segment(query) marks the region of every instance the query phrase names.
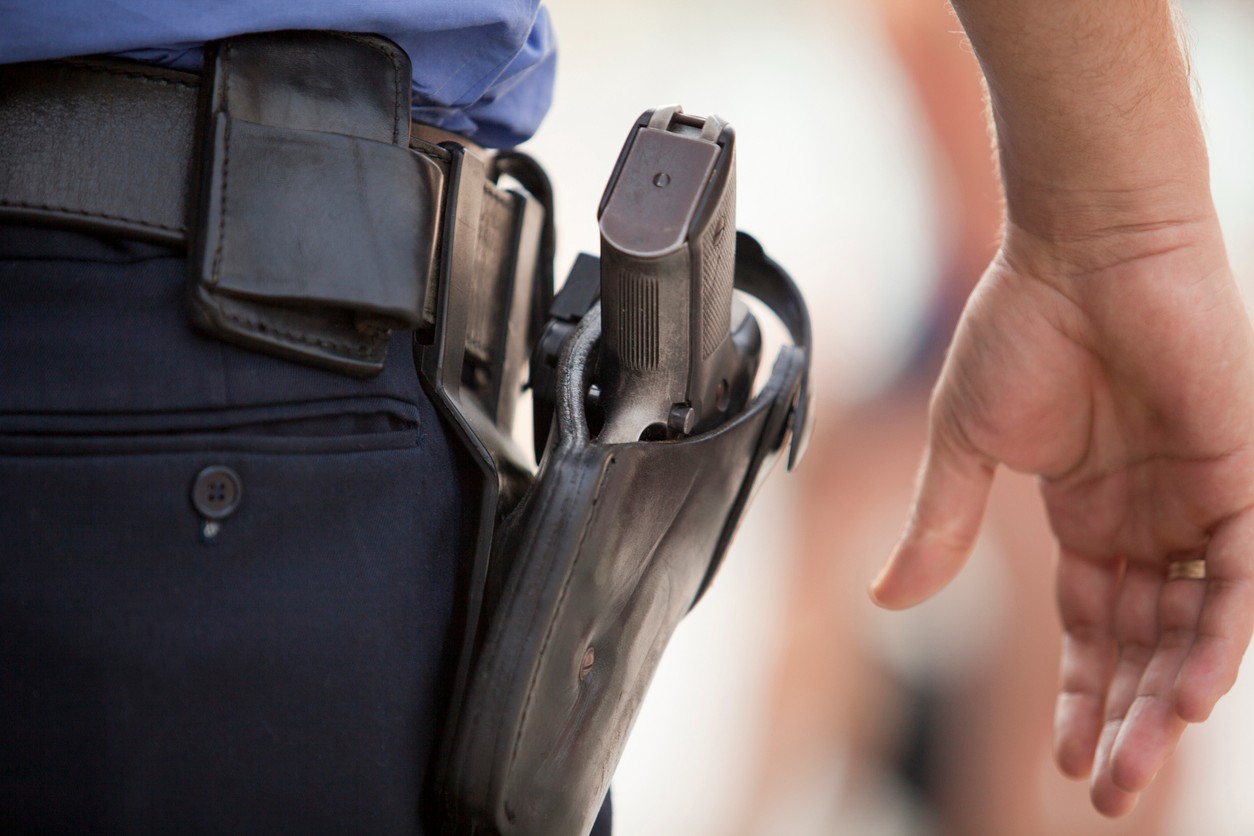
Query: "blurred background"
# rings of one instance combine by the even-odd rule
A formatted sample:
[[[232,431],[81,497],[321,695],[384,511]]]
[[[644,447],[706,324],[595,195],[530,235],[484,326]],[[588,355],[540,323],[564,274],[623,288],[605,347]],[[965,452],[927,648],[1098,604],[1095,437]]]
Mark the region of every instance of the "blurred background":
[[[1194,729],[1133,816],[1111,823],[1089,809],[1086,786],[1060,778],[1049,755],[1060,636],[1052,600],[1052,545],[1032,479],[1000,473],[982,541],[963,576],[936,599],[908,613],[880,613],[864,592],[903,524],[925,430],[927,395],[965,296],[995,249],[1000,211],[978,71],[944,0],[638,0],[630,3],[548,0],[561,42],[558,82],[551,117],[527,148],[549,167],[558,195],[559,276],[581,250],[597,251],[596,204],[630,125],[648,107],[675,102],[696,113],[716,112],[736,125],[739,163],[738,226],[756,235],[806,290],[815,327],[814,379],[820,412],[809,456],[795,474],[777,473],[758,498],[712,592],[680,627],[663,662],[614,781],[616,836],[940,836],[1254,835],[1254,800],[1247,777],[1254,766],[1254,672],[1248,670],[1206,725]],[[1237,275],[1254,280],[1254,5],[1245,0],[1186,0],[1181,5],[1210,142],[1216,196]]]

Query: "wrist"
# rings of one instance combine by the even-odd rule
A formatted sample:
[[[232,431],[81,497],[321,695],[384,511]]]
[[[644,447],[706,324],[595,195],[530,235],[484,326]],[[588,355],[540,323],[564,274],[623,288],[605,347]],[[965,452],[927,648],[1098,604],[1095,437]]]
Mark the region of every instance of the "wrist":
[[[1214,209],[1210,188],[1208,155],[1200,126],[1191,108],[1175,122],[1156,131],[1143,130],[1084,147],[1072,145],[1055,150],[1039,137],[1030,142],[1017,141],[1011,130],[999,128],[999,152],[1007,222],[1046,240],[1066,241],[1154,230],[1165,227],[1185,227],[1213,219]]]
[[[1197,207],[1194,212],[1170,215],[1163,211],[1138,213],[1140,219],[1116,224],[1108,214],[1103,221],[1084,226],[1068,224],[1066,233],[1041,234],[1039,230],[1007,219],[998,258],[1016,274],[1039,277],[1055,285],[1115,277],[1128,267],[1143,272],[1151,263],[1167,279],[1178,270],[1179,276],[1196,278],[1202,275],[1230,274],[1222,232],[1212,205],[1208,202],[1205,207]]]
[[[1041,241],[1067,247],[1092,242],[1123,242],[1118,245],[1130,249],[1159,248],[1158,238],[1179,236],[1192,237],[1201,234],[1215,224],[1216,215],[1208,180],[1204,177],[1189,178],[1178,172],[1176,176],[1150,181],[1126,178],[1101,184],[1091,183],[1083,186],[1035,180],[1022,176],[1004,176],[1006,228],[1026,233]]]

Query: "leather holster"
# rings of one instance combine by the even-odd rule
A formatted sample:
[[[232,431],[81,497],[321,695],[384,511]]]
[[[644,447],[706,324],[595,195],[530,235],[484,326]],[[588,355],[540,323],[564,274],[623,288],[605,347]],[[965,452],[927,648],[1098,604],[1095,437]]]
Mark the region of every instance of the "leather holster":
[[[751,238],[738,238],[736,284],[766,302],[790,328],[796,345],[782,347],[768,381],[738,416],[709,432],[681,440],[606,444],[591,436],[585,408],[600,331],[599,307],[592,310],[566,341],[558,363],[556,417],[536,479],[518,507],[502,522],[494,539],[483,620],[463,693],[456,701],[446,752],[437,766],[441,794],[455,832],[509,836],[574,836],[587,833],[602,801],[653,673],[675,627],[709,583],[755,490],[772,465],[786,450],[795,464],[808,434],[808,319],[796,287]]]

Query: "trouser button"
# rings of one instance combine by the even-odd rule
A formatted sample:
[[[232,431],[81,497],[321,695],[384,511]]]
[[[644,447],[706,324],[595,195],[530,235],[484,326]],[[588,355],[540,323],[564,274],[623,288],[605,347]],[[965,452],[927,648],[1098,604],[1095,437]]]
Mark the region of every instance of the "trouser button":
[[[238,506],[242,495],[242,483],[239,476],[230,468],[223,466],[210,466],[200,471],[195,478],[192,488],[192,501],[195,508],[206,520],[222,520],[234,512]]]

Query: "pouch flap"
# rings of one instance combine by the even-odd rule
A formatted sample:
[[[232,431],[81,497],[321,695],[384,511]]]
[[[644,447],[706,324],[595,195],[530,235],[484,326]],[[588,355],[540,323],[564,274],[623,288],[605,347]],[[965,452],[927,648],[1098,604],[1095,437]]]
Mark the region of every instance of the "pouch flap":
[[[278,128],[241,121],[219,113],[215,122],[213,162],[205,221],[205,255],[202,280],[214,290],[246,299],[339,307],[382,316],[410,329],[418,325],[426,286],[434,264],[434,244],[442,172],[434,161],[395,145],[336,134]]]

